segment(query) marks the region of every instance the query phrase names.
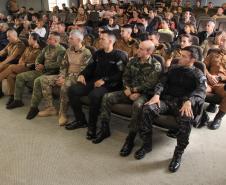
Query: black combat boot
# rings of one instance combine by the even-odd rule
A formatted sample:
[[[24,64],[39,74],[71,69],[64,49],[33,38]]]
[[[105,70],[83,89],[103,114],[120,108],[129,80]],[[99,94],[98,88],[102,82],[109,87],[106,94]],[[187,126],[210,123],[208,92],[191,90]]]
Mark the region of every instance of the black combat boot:
[[[65,129],[68,130],[72,130],[82,128],[86,128],[87,127],[87,123],[84,113],[82,113],[80,120],[75,120],[65,125]]]
[[[139,160],[145,157],[146,153],[147,153],[151,152],[152,148],[152,135],[150,131],[149,133],[145,133],[144,137],[143,135],[142,138],[144,143],[143,144],[141,148],[136,151],[134,155],[135,159]]]
[[[26,117],[26,119],[30,120],[37,116],[39,112],[39,109],[36,107],[31,107]]]
[[[99,133],[97,135],[96,140],[95,138],[92,142],[95,144],[97,144],[101,142],[108,137],[110,137],[111,133],[110,132],[109,123],[105,122],[102,122],[101,124],[101,128]]]
[[[127,156],[131,153],[134,146],[134,140],[136,136],[136,132],[129,132],[129,135],[128,135],[122,148],[120,151],[120,156],[124,156],[123,157]]]
[[[8,109],[12,109],[24,106],[24,103],[20,100],[14,100],[14,101],[5,107]]]
[[[225,113],[219,110],[213,121],[209,122],[208,124],[208,128],[212,130],[215,130],[219,128],[221,124],[222,120],[223,116],[224,118]]]
[[[88,129],[86,137],[89,141],[90,140],[96,139],[96,127],[92,126],[88,126]]]
[[[201,118],[200,123],[198,126],[198,128],[200,128],[207,125],[210,119],[210,118],[205,110],[204,110]]]
[[[6,104],[6,106],[10,105],[14,100],[14,96],[12,95],[11,94]]]
[[[206,109],[207,112],[214,113],[216,112],[217,108],[216,104],[214,104],[210,103]]]
[[[179,147],[176,147],[174,153],[173,157],[170,163],[168,168],[170,172],[176,172],[179,168],[181,163],[181,159],[183,152],[184,151],[181,151],[177,148]]]

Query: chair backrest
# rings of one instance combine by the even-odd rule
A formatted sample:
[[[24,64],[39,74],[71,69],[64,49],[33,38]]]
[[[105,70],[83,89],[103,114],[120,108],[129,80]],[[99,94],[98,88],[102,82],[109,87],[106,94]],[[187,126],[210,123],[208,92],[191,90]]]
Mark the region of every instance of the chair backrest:
[[[199,38],[196,36],[192,36],[192,44],[195,45],[199,46]]]
[[[206,15],[205,9],[203,8],[195,8],[193,11],[194,14],[197,18],[202,16]]]
[[[213,8],[208,10],[208,15],[212,17],[213,16],[217,13],[217,9],[219,8]]]
[[[173,42],[174,38],[175,37],[171,34],[167,33],[159,33],[160,37],[160,42],[165,42],[169,43]]]
[[[94,54],[97,50],[95,47],[91,46],[85,46],[86,48],[90,50],[91,54],[94,55]]]
[[[226,29],[226,19],[225,21],[219,22],[219,26],[217,28],[218,31],[225,31]]]
[[[162,71],[164,70],[165,62],[165,60],[161,55],[153,54],[153,57],[161,63]]]
[[[199,69],[205,74],[205,64],[201,62],[196,62],[195,61],[194,66]]]
[[[196,49],[198,54],[198,58],[199,62],[202,62],[203,60],[203,50],[200,46],[194,45],[190,46]]]

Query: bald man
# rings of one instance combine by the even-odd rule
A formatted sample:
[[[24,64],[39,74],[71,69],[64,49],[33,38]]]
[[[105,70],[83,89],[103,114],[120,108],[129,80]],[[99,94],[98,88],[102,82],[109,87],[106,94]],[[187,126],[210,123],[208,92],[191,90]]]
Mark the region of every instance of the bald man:
[[[120,152],[120,156],[126,156],[130,154],[134,145],[134,141],[137,131],[137,125],[140,121],[140,114],[142,111],[143,104],[149,99],[152,94],[153,88],[157,83],[162,70],[161,63],[151,56],[156,47],[152,41],[147,40],[140,43],[138,50],[137,57],[131,59],[127,66],[123,75],[123,83],[124,87],[123,90],[106,94],[103,99],[101,109],[102,111],[100,116],[102,125],[109,125],[111,112],[111,108],[114,104],[123,103],[128,104],[132,104],[132,119],[129,126],[129,134],[124,145]],[[93,139],[93,143],[99,143],[107,137],[110,136],[110,130],[102,129],[100,133],[94,141]],[[104,128],[103,126],[100,128]]]
[[[7,46],[2,50],[0,52],[0,72],[2,71],[6,68],[11,64],[15,64],[18,63],[19,59],[24,51],[25,50],[25,46],[23,42],[19,39],[16,31],[12,29],[11,29],[7,31],[7,38],[9,42]]]

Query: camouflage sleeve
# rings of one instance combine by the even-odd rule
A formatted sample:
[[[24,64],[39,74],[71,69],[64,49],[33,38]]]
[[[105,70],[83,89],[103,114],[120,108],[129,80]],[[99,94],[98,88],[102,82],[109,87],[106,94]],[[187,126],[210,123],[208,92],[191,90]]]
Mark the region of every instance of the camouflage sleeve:
[[[164,90],[166,87],[168,79],[168,73],[165,73],[160,80],[160,82],[156,84],[158,85],[155,86],[154,93],[156,95],[161,95],[161,94]]]
[[[36,59],[35,63],[36,65],[39,64],[44,64],[45,57],[45,53],[47,48],[46,46],[44,49],[43,48],[41,52]]]
[[[133,60],[131,61],[126,65],[125,70],[123,74],[123,83],[124,87],[128,86],[126,87],[131,87],[131,78],[132,80],[131,75],[131,65],[133,64]]]
[[[204,101],[206,96],[207,82],[207,80],[205,76],[202,72],[197,70],[197,71],[193,73],[195,73],[196,81],[196,86],[195,90],[186,98],[191,101],[194,106],[195,102],[202,100],[203,101]]]
[[[57,58],[55,62],[47,63],[45,64],[45,68],[46,70],[53,69],[57,69],[58,68],[59,70],[61,63],[61,62],[63,58],[65,53],[65,49],[62,49],[58,51]]]
[[[134,88],[135,92],[142,93],[142,92],[146,93],[155,87],[155,86],[159,80],[160,75],[162,71],[162,68],[160,62],[155,62],[153,66],[153,69],[146,78],[146,82],[145,80],[142,84],[139,84],[141,85]]]
[[[91,61],[92,55],[90,51],[91,50],[86,49],[83,55],[83,60],[81,66],[80,71],[83,71],[89,63]]]

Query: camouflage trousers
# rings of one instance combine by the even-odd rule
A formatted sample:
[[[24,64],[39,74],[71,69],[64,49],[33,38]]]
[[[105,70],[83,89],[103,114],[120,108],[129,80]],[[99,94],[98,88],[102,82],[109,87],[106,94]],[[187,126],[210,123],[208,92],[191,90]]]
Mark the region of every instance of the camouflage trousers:
[[[41,76],[42,74],[43,73],[35,70],[32,71],[29,71],[21,73],[16,76],[15,88],[14,93],[14,99],[17,100],[22,100],[22,97],[24,92],[24,88],[27,86],[31,87],[32,89],[35,79]]]
[[[103,121],[106,122],[110,122],[111,112],[111,107],[115,104],[120,104],[118,103],[127,104],[131,104],[132,106],[132,118],[130,123],[129,126],[130,131],[135,132],[136,132],[138,127],[138,123],[141,121],[141,117],[142,109],[144,104],[148,99],[148,97],[144,96],[139,97],[137,100],[133,101],[128,98],[124,93],[124,91],[115,91],[117,92],[113,92],[105,94],[102,101],[100,118],[102,122]]]
[[[56,81],[58,77],[58,75],[44,75],[41,79],[40,81],[42,97],[45,102],[47,107],[52,107],[53,105],[53,88],[57,87]],[[59,112],[63,114],[66,114],[68,109],[68,97],[67,93],[68,89],[71,85],[76,83],[77,79],[76,76],[70,76],[65,79],[65,83],[60,87],[60,110]],[[34,97],[34,99],[33,106],[38,103],[36,100],[38,98]],[[34,84],[34,89],[36,88]],[[37,87],[38,88],[39,88],[38,84]]]
[[[159,115],[163,114],[172,115],[176,117],[176,120],[179,126],[179,133],[177,136],[177,151],[182,153],[189,143],[189,138],[192,126],[192,123],[193,119],[189,117],[183,116],[181,116],[180,111],[179,111],[182,105],[182,103],[177,101],[171,100],[161,100],[160,103],[160,107],[156,104],[149,105],[145,105],[143,109],[142,117],[142,121],[140,125],[139,126],[139,133],[141,138],[144,142],[145,144],[145,138],[150,138],[152,135],[152,126],[155,120]]]

